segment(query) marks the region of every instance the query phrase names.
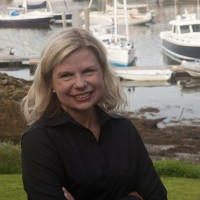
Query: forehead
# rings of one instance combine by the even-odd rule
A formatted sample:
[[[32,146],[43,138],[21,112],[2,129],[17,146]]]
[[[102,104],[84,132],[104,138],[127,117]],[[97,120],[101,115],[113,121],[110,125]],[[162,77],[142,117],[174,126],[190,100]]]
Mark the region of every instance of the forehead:
[[[95,54],[91,49],[84,48],[76,50],[73,52],[68,56],[59,64],[56,66],[55,67],[53,71],[61,70],[65,70],[69,69],[74,71],[75,70],[79,70],[88,67],[96,66],[101,68],[99,63]]]
[[[74,51],[69,55],[65,58],[61,64],[68,63],[72,64],[79,63],[80,63],[80,62],[84,64],[86,62],[98,62],[96,55],[91,49],[86,48],[82,48]]]

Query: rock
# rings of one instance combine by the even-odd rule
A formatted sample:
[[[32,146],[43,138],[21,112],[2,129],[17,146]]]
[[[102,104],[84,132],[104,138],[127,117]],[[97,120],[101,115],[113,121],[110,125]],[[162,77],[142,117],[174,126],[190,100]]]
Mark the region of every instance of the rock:
[[[12,77],[11,77],[4,73],[0,73],[0,126],[0,141],[5,141],[10,140],[13,142],[19,142],[23,131],[26,127],[25,121],[22,118],[20,109],[19,104],[21,100],[26,94],[32,82],[21,79],[19,79]]]

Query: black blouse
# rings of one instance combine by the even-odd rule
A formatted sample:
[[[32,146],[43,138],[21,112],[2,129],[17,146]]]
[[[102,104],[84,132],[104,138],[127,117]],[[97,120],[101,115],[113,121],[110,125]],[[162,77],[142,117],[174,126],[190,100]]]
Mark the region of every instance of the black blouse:
[[[129,119],[115,114],[108,114],[98,108],[98,116],[100,124],[100,136],[97,142],[91,131],[81,125],[72,119],[68,114],[63,111],[59,116],[51,118],[42,118],[31,126],[24,134],[22,138],[22,163],[24,187],[28,195],[28,199],[33,200],[66,200],[61,189],[63,185],[74,197],[77,200],[123,200],[128,199],[133,200],[139,198],[132,196],[128,196],[129,192],[136,191],[143,196],[144,200],[167,200],[167,192],[155,170],[149,157],[146,149],[136,129]]]

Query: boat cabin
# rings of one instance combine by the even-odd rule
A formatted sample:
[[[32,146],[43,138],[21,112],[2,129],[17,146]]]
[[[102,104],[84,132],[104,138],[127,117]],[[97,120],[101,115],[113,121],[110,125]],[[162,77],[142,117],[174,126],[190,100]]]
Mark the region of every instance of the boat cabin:
[[[171,21],[170,24],[172,27],[172,33],[180,35],[183,34],[200,33],[200,20],[197,20],[196,18],[196,14],[189,14],[185,15],[185,17],[181,17],[179,14],[176,19],[176,20]]]

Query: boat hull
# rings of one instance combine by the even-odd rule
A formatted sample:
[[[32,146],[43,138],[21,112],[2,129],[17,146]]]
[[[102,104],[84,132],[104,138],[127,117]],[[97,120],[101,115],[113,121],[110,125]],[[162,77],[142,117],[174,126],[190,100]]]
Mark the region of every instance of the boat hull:
[[[171,79],[172,75],[173,72],[171,70],[167,69],[137,69],[130,67],[126,68],[115,68],[116,75],[123,79],[127,80],[140,81],[167,81]]]
[[[110,63],[112,65],[120,67],[126,67],[130,65],[134,62],[135,58],[135,49],[111,49],[107,48],[108,54],[108,60]]]
[[[163,51],[172,56],[170,57],[173,58],[177,61],[181,62],[182,60],[186,60],[193,61],[197,59],[200,59],[200,53],[199,55],[200,50],[200,46],[193,46],[177,44],[172,42],[165,39],[162,39],[162,47]]]
[[[52,18],[47,18],[43,19],[36,19],[16,20],[15,21],[11,20],[0,20],[0,27],[7,27],[11,28],[14,27],[12,28],[21,27],[25,28],[28,27],[48,27],[50,23],[50,19]]]
[[[191,62],[183,60],[181,63],[181,65],[187,72],[187,73],[193,77],[198,78],[200,78],[200,62]]]
[[[0,15],[0,27],[10,27],[10,28],[14,27],[20,28],[20,27],[24,28],[29,27],[46,27],[50,25],[52,17],[52,13],[48,12],[40,12],[34,11],[32,12],[23,14],[19,14],[15,16],[5,15]]]

